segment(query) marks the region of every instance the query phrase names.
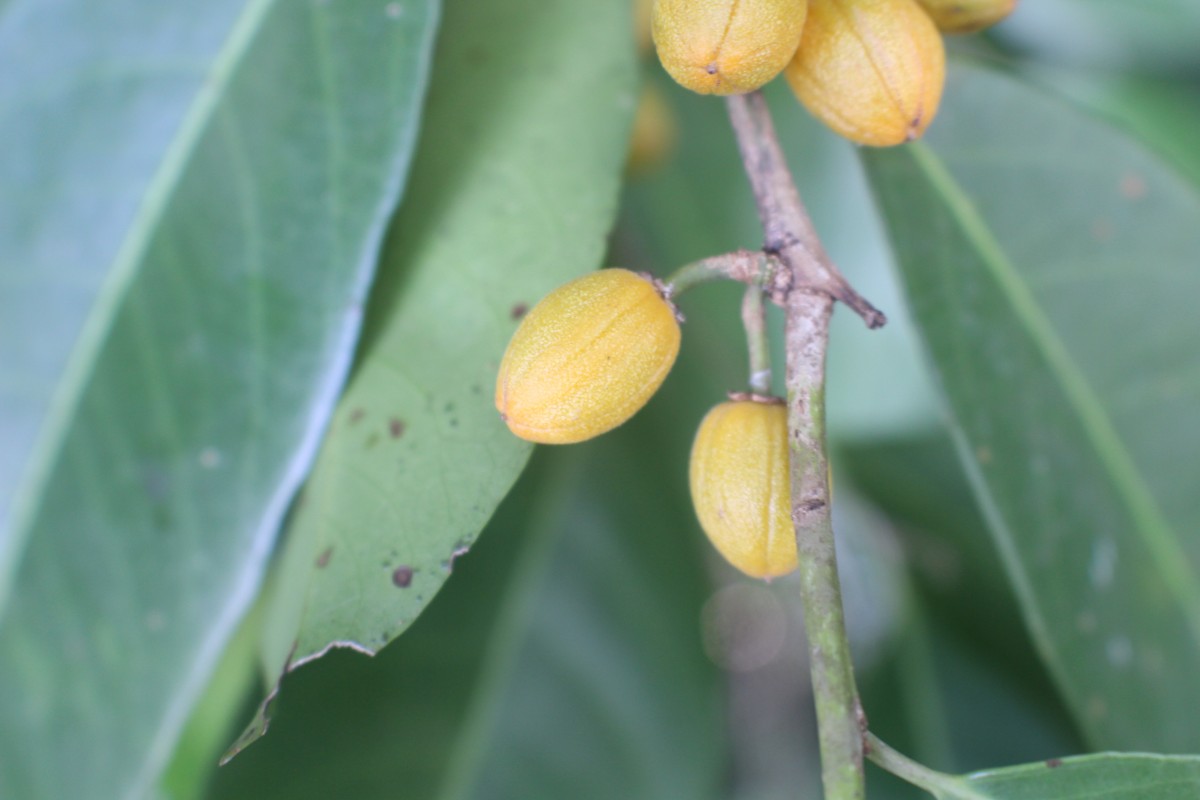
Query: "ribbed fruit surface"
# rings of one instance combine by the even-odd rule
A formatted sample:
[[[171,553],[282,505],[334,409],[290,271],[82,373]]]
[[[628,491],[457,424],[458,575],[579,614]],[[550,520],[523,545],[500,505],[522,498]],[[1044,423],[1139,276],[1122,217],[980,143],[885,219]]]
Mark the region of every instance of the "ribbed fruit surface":
[[[810,112],[836,132],[857,143],[875,146],[890,146],[919,138],[936,115],[945,80],[945,57],[943,39],[927,13],[913,0],[811,0],[808,19],[800,45],[785,74],[793,91]]]
[[[797,567],[796,541],[791,515],[786,409],[783,405],[748,401],[728,401],[713,408],[702,421],[693,444],[690,461],[690,489],[698,519],[711,542],[730,564],[752,577],[769,578],[789,573]]]
[[[513,434],[538,443],[561,444],[584,441],[621,425],[645,404],[663,382],[678,354],[681,331],[673,309],[649,280],[631,271],[613,268],[588,274],[556,289],[529,311],[513,336],[500,364],[494,403]]]
[[[660,60],[667,72],[682,86],[698,93],[725,95],[749,92],[761,87],[782,71],[798,47],[805,22],[808,0],[656,0],[652,17],[652,34]]]

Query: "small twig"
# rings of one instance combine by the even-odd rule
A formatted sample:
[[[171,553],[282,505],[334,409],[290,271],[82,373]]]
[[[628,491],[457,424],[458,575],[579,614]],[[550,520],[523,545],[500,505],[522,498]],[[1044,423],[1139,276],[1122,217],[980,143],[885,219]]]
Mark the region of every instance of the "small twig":
[[[770,296],[776,304],[782,305],[791,284],[791,271],[781,263],[776,256],[764,252],[741,249],[687,264],[679,268],[663,281],[670,299],[698,285],[720,279],[730,279],[747,284],[758,286]]]
[[[749,386],[753,394],[765,396],[770,394],[772,373],[769,343],[766,327],[765,308],[762,288],[757,285],[749,285],[745,292],[742,305],[742,319],[747,338],[749,357]]]
[[[731,120],[764,229],[767,252],[776,255],[792,274],[792,286],[786,297],[787,392],[793,522],[796,528],[802,601],[810,655],[810,667],[817,712],[825,800],[861,800],[865,795],[863,768],[863,715],[857,692],[844,622],[829,499],[828,466],[825,450],[824,389],[825,356],[834,299],[845,299],[873,328],[883,323],[883,316],[849,287],[825,252],[805,210],[778,143],[768,109],[761,94],[727,97]]]
[[[760,92],[727,97],[730,116],[736,131],[743,162],[751,181],[765,236],[764,252],[781,255],[785,250],[803,259],[807,267],[794,277],[800,281],[797,287],[821,292],[844,303],[862,317],[869,328],[878,328],[886,324],[886,316],[853,289],[824,249],[793,181],[777,139],[766,103]]]

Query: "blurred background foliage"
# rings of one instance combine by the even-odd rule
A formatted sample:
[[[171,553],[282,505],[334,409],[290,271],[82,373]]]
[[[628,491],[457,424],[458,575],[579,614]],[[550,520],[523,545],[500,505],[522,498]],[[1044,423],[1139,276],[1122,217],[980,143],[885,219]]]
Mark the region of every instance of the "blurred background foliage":
[[[29,339],[43,333],[23,284],[70,284],[88,260],[100,290],[78,302],[109,303],[116,333],[101,332],[80,393],[118,406],[149,388],[200,420],[296,418],[278,431],[329,430],[319,462],[336,517],[270,506],[289,478],[246,490],[247,476],[267,475],[270,449],[219,451],[241,483],[205,482],[211,429],[137,438],[146,418],[130,411],[98,439],[77,444],[95,465],[129,465],[134,490],[53,499],[77,509],[74,519],[26,525],[6,515],[0,569],[15,576],[0,621],[0,697],[13,709],[0,724],[0,796],[43,797],[775,798],[820,796],[803,633],[792,581],[750,582],[717,561],[692,516],[686,485],[688,447],[701,415],[746,380],[738,285],[705,285],[679,300],[687,319],[680,360],[661,391],[631,423],[592,443],[536,452],[507,438],[488,397],[496,361],[521,309],[564,278],[596,266],[609,223],[606,263],[663,274],[692,259],[761,243],[761,233],[721,102],[681,91],[634,42],[627,2],[492,0],[483,16],[466,0],[431,3],[303,0],[299,22],[271,15],[272,2],[214,3],[210,20],[187,35],[195,9],[164,10],[156,28],[138,20],[145,3],[111,1],[123,11],[104,23],[115,42],[153,32],[164,51],[190,40],[201,52],[180,69],[226,75],[214,103],[239,101],[234,86],[276,109],[255,129],[299,164],[328,158],[347,173],[311,190],[321,197],[358,197],[328,251],[301,245],[262,256],[230,245],[209,286],[156,288],[154,256],[118,281],[131,226],[169,232],[171,212],[212,236],[237,238],[297,189],[291,173],[230,169],[257,190],[255,222],[223,223],[224,193],[193,199],[185,183],[160,186],[162,160],[203,173],[207,124],[185,142],[176,131],[202,85],[171,86],[173,105],[152,94],[124,120],[79,118],[102,143],[106,124],[156,133],[133,187],[167,194],[167,220],[144,217],[144,200],[85,227],[109,249],[33,260],[10,220],[31,226],[29,194],[0,190],[0,384],[7,420],[4,463],[5,492],[30,485],[18,446],[46,434],[20,415]],[[766,91],[796,177],[827,248],[859,291],[888,313],[889,325],[874,333],[841,308],[832,327],[827,405],[839,549],[859,681],[873,732],[936,770],[963,772],[1109,748],[1200,751],[1200,726],[1180,729],[1196,691],[1196,631],[1182,622],[1200,613],[1133,581],[1113,600],[1129,633],[1183,631],[1172,668],[1155,672],[1110,635],[1092,649],[1076,629],[1109,622],[1081,616],[1041,622],[1045,584],[1086,608],[1095,587],[1053,576],[1113,569],[1108,549],[1039,549],[1036,524],[1092,535],[1081,507],[1108,502],[1086,434],[1061,446],[1069,457],[1035,480],[1079,496],[1013,532],[1012,499],[969,463],[978,453],[956,373],[938,353],[970,333],[931,316],[921,266],[970,257],[916,244],[951,240],[927,173],[902,172],[906,156],[864,155],[818,126],[778,81]],[[1189,313],[1200,246],[1169,231],[1200,222],[1200,12],[1192,1],[1029,0],[988,35],[951,41],[951,74],[962,78],[930,132],[928,151],[956,168],[982,208],[1047,224],[1095,213],[1090,187],[1055,207],[1033,182],[1006,187],[983,166],[1019,173],[1024,160],[996,143],[1072,137],[1090,160],[1045,178],[1068,195],[1122,158],[1138,163],[1165,230],[1116,245],[1111,280],[1049,288],[1087,303],[1053,325],[1119,325],[1119,358],[1131,383],[1149,382],[1141,401],[1105,394],[1099,402],[1146,424],[1118,430],[1148,486],[1196,484],[1195,315]],[[281,354],[256,352],[246,368],[279,378],[281,396],[234,388],[190,405],[183,379],[103,361],[143,301],[173,310],[242,286],[281,318],[322,310],[308,337],[280,324]],[[47,95],[48,84],[122,86],[106,60],[33,77],[28,47],[87,54],[95,41],[62,21],[80,2],[40,16],[26,0],[0,5],[0,185],[45,173],[86,188],[108,152],[97,146],[55,172],[61,144],[34,136],[67,125],[67,112],[17,123],[17,109],[83,101]],[[380,264],[347,394],[367,383],[368,430],[339,445],[360,404],[312,401],[324,385],[342,383],[351,340],[299,380],[285,357],[364,308],[353,286],[317,302],[263,292],[278,270],[305,270],[310,294],[353,266],[356,252]],[[272,697],[270,731],[218,770],[215,764],[274,689],[300,638],[307,652],[334,651],[286,675]],[[365,152],[336,137],[296,144],[295,125],[367,126],[373,109],[396,106],[403,85],[412,107],[378,123]],[[237,501],[240,514],[194,522],[199,543],[153,521],[157,503],[221,507]],[[1200,519],[1194,501],[1167,519],[1189,571],[1200,569]],[[406,26],[387,64],[359,67],[355,59],[387,21]],[[296,63],[242,59],[307,47],[317,67],[302,87],[278,82]],[[232,600],[228,583],[185,578],[197,559],[246,574]],[[1044,383],[1032,359],[1001,375],[1015,398]],[[111,590],[121,602],[96,609],[43,576],[65,575],[97,596]],[[869,767],[871,798],[925,795]],[[216,312],[180,323],[184,343],[230,327]],[[1031,429],[999,389],[984,421]],[[615,191],[631,128],[654,146],[636,151],[618,200]],[[410,191],[396,204],[412,142],[387,138],[397,129],[418,137]],[[82,748],[75,793],[51,779]],[[1089,250],[1064,254],[1045,243],[1057,266],[1092,267]],[[996,379],[984,330],[975,387]],[[983,118],[994,137],[974,154],[955,136],[975,135]],[[173,311],[161,311],[148,339],[169,342]],[[259,341],[252,330],[220,351],[229,360]],[[967,306],[988,288],[965,280],[955,302]],[[1145,423],[1161,394],[1183,408]],[[161,627],[197,647],[156,648]],[[1084,374],[1107,355],[1070,349]],[[1006,464],[1013,486],[1031,478],[1031,464]],[[162,52],[129,69],[160,77]],[[147,679],[163,699],[129,704]],[[72,467],[50,455],[49,475],[69,481]],[[153,548],[127,531],[143,515]],[[1029,266],[1040,252],[1034,235],[1019,245]],[[298,634],[289,606],[318,621]],[[1108,223],[1141,225],[1144,206]],[[511,481],[518,480],[481,532],[478,528]],[[45,226],[70,238],[74,216]],[[57,692],[57,682],[83,681],[89,691]],[[298,456],[278,445],[277,472]],[[113,463],[111,436],[131,437]],[[777,360],[783,321],[771,310]],[[188,613],[161,615],[164,595]],[[245,262],[258,258],[261,271],[244,283]],[[1140,558],[1120,540],[1121,567]],[[433,65],[423,118],[415,110]],[[1127,308],[1139,290],[1158,298]],[[120,729],[144,732],[121,747]]]

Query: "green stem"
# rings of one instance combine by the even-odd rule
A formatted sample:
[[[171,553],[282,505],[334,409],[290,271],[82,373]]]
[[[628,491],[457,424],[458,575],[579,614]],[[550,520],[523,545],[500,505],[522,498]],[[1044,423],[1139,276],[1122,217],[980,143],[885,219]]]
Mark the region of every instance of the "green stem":
[[[772,371],[770,351],[766,328],[765,307],[762,289],[757,285],[749,285],[745,291],[742,307],[742,318],[747,337],[749,356],[749,384],[751,392],[758,395],[770,395]]]
[[[953,798],[957,800],[989,800],[986,796],[975,791],[960,777],[939,772],[931,769],[898,752],[874,735],[869,733],[866,736],[867,754],[871,761],[887,771],[911,784],[927,791],[937,798]]]
[[[855,681],[842,604],[829,497],[828,464],[825,452],[824,371],[825,346],[833,302],[828,296],[795,292],[789,299],[786,330],[788,419],[791,472],[792,517],[796,527],[802,607],[809,647],[811,677],[816,707],[826,800],[859,800],[865,796],[862,743],[864,723]]]

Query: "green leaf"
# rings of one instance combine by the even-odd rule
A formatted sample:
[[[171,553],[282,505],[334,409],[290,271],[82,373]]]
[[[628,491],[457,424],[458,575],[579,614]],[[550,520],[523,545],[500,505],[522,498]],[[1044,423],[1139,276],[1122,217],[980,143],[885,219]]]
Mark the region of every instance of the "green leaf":
[[[1200,757],[1108,753],[1063,759],[1003,769],[988,770],[963,777],[971,792],[958,795],[947,792],[946,797],[991,798],[998,800],[1039,800],[1043,798],[1069,798],[1073,800],[1190,800],[1200,794]]]
[[[304,475],[347,369],[378,247],[408,170],[436,14],[434,2],[217,0],[199,4],[10,0],[0,14],[0,284],[0,594],[12,591],[0,626],[0,795],[7,797],[139,797],[152,790],[198,694],[255,593],[284,508]]]
[[[258,649],[264,613],[263,594],[246,616],[225,649],[203,693],[194,706],[169,763],[161,778],[159,795],[164,800],[197,800],[205,795],[214,767],[232,735],[236,733],[233,726],[240,722],[239,715],[252,695],[257,701],[259,666]]]
[[[1045,83],[1136,134],[1145,144],[1160,153],[1185,175],[1200,185],[1200,150],[1194,146],[1195,132],[1200,125],[1200,84],[1154,76],[1134,76],[1083,70],[1057,69],[1031,63],[1021,64],[1024,73],[1039,83]]]
[[[586,446],[544,449],[489,524],[476,548],[457,563],[451,580],[409,632],[373,659],[337,652],[286,677],[270,735],[219,770],[211,796],[222,800],[351,797],[464,798],[468,797],[717,798],[723,780],[721,684],[700,646],[699,610],[707,594],[703,536],[678,521],[690,513],[681,481],[664,481],[660,427],[639,420]],[[297,753],[319,753],[319,757],[297,759]]]
[[[961,776],[945,775],[916,764],[876,739],[872,744],[876,762],[908,781],[927,790],[939,800],[1042,800],[1047,797],[1066,800],[1190,800],[1200,794],[1200,757],[1131,753],[1105,753],[1046,761],[1007,768],[986,770]]]
[[[532,448],[509,433],[494,408],[492,395],[499,358],[523,311],[556,285],[599,264],[614,210],[618,180],[627,140],[635,76],[628,4],[533,0],[477,3],[459,0],[447,4],[423,134],[406,203],[390,231],[357,364],[290,528],[276,598],[269,616],[265,660],[272,679],[337,645],[373,653],[408,627],[447,579],[454,559],[469,547],[521,470]],[[265,708],[234,750],[257,738],[265,727]]]
[[[1014,81],[965,64],[954,64],[941,116],[925,143],[864,154],[897,250],[909,296],[954,415],[956,443],[1005,562],[1037,646],[1077,721],[1095,747],[1183,752],[1200,750],[1194,709],[1200,706],[1200,580],[1200,513],[1190,464],[1200,450],[1200,386],[1195,379],[1194,343],[1200,339],[1200,319],[1191,306],[1200,289],[1200,200],[1195,189],[1135,143],[1086,115]]]
[[[1020,50],[1044,60],[1115,69],[1130,68],[1164,72],[1187,71],[1194,75],[1200,70],[1200,53],[1195,44],[1200,28],[1200,6],[1192,0],[1141,0],[1133,4],[1127,0],[1038,0],[1021,4],[1012,16],[995,29],[997,36]]]

